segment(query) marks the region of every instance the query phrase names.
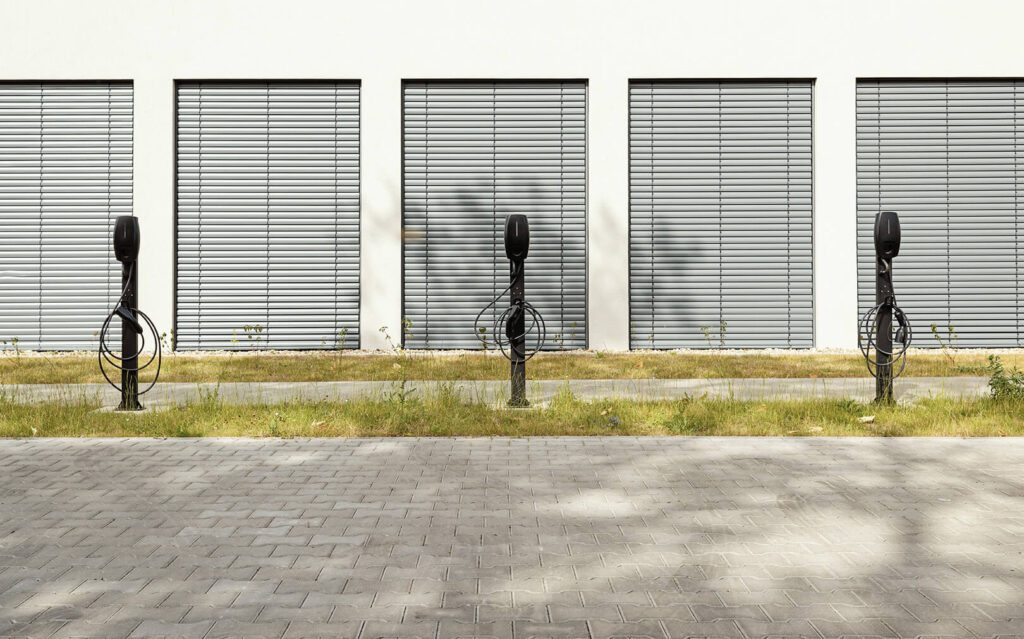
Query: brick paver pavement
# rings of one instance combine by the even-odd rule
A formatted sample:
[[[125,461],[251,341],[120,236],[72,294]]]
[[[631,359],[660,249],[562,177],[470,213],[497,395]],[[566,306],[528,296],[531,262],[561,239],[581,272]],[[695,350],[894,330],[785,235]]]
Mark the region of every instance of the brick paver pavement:
[[[532,438],[528,439],[194,440],[0,440],[0,636],[67,637],[463,637],[525,638],[942,636],[961,637],[1024,636],[1024,439]]]

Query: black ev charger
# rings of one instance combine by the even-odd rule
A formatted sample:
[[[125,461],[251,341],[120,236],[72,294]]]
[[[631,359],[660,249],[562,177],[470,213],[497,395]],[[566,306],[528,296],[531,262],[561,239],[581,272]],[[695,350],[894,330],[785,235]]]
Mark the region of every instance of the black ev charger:
[[[882,211],[875,217],[874,240],[876,256],[875,280],[876,296],[876,306],[863,315],[860,330],[863,337],[859,341],[869,371],[876,379],[876,402],[890,403],[894,400],[893,379],[902,373],[906,365],[906,354],[912,339],[912,328],[906,315],[897,305],[892,282],[892,261],[899,253],[901,238],[900,222],[897,213],[890,211]],[[898,328],[894,337],[892,329],[893,318],[897,321]],[[874,360],[871,356],[872,349],[876,350]],[[894,341],[899,344],[899,348],[894,350]]]
[[[529,402],[526,397],[526,362],[540,350],[546,339],[546,326],[540,312],[525,300],[525,262],[529,249],[529,227],[527,217],[521,214],[512,214],[505,219],[504,242],[506,255],[510,262],[510,285],[479,312],[474,322],[474,329],[478,338],[486,344],[486,335],[479,325],[480,319],[487,310],[496,304],[506,293],[510,293],[510,306],[496,317],[492,329],[493,339],[502,353],[510,362],[510,373],[511,393],[508,405],[515,408],[529,407]],[[527,334],[537,328],[537,342],[535,348],[528,350],[526,342]],[[526,324],[527,315],[532,319],[528,328]]]
[[[115,258],[122,264],[122,292],[114,308],[107,316],[99,333],[98,358],[101,372],[108,383],[121,393],[121,401],[118,410],[135,411],[143,409],[137,398],[153,388],[159,376],[162,360],[161,345],[157,328],[148,315],[138,309],[138,272],[137,263],[141,237],[138,218],[134,216],[119,216],[114,223],[113,246]],[[116,355],[107,344],[107,333],[115,316],[121,320],[121,346],[120,355]],[[139,366],[138,357],[146,344],[144,327],[139,322],[140,317],[153,335],[154,353],[144,365]],[[145,390],[139,391],[138,373],[156,361],[156,373],[153,380]],[[117,384],[108,376],[103,364],[104,360],[121,373],[121,384]],[[140,335],[143,341],[139,345]]]

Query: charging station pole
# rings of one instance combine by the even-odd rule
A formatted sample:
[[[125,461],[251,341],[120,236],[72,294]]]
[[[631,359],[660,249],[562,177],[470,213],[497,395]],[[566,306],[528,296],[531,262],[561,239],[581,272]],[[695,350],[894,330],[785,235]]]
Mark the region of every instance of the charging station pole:
[[[892,403],[894,399],[893,384],[893,339],[892,332],[893,306],[895,298],[892,279],[892,267],[893,259],[899,252],[901,237],[899,218],[895,212],[884,211],[877,214],[874,231],[874,236],[876,255],[875,302],[878,308],[876,321],[877,331],[875,336],[877,369],[876,382],[876,403]]]
[[[508,216],[505,223],[504,236],[506,254],[510,262],[510,297],[512,312],[507,321],[505,331],[509,341],[510,361],[510,375],[511,393],[508,406],[517,408],[528,407],[529,403],[526,397],[526,334],[525,289],[525,261],[529,246],[529,229],[526,215],[517,214]]]
[[[497,305],[507,291],[510,296],[510,305],[493,319],[491,334],[495,344],[510,362],[510,383],[511,391],[507,406],[511,408],[525,408],[531,406],[526,397],[526,362],[541,350],[546,340],[546,325],[540,312],[525,299],[525,264],[530,242],[528,218],[522,214],[512,214],[505,218],[504,233],[504,245],[507,258],[510,262],[510,285],[503,290],[477,314],[473,324],[474,333],[487,349],[487,341],[484,335],[488,327],[480,325],[481,319],[491,308]],[[532,349],[527,348],[527,331],[536,331],[536,347]],[[531,322],[527,328],[527,317]]]
[[[507,335],[510,341],[510,353],[511,394],[509,404],[513,407],[525,407],[529,405],[526,395],[526,358],[525,313],[519,310],[509,319]],[[522,263],[517,266],[514,262],[511,268],[511,281],[510,296],[512,305],[520,307],[525,299],[525,281]]]
[[[140,242],[140,232],[137,218],[133,216],[121,216],[116,220],[113,240],[116,258],[122,263],[122,288],[124,295],[118,312],[121,316],[121,355],[122,359],[121,382],[121,400],[118,410],[125,411],[136,411],[142,409],[139,399],[138,366],[138,344],[139,330],[138,317],[134,310],[138,308],[138,254]]]
[[[129,215],[116,217],[112,240],[114,256],[122,264],[121,293],[114,307],[106,317],[98,334],[97,357],[100,371],[106,381],[121,394],[118,411],[139,411],[143,408],[139,401],[139,396],[154,388],[159,378],[162,359],[162,348],[159,331],[150,317],[138,308],[138,258],[140,246],[140,231],[138,218]],[[120,355],[113,349],[107,337],[117,318],[121,324]],[[139,389],[139,372],[156,362],[154,377],[145,389]],[[152,354],[144,364],[139,365],[140,339],[143,345],[149,344],[152,348]],[[120,371],[120,386],[107,371],[108,366]],[[144,335],[148,332],[151,336],[151,341],[147,341]]]
[[[893,376],[891,354],[893,350],[892,331],[892,311],[890,305],[883,303],[893,295],[891,265],[891,261],[887,263],[881,256],[876,253],[876,305],[880,306],[877,317],[876,356],[877,367],[876,390],[876,402],[889,403],[893,402]]]
[[[142,409],[138,396],[138,335],[128,322],[122,322],[121,334],[121,350],[124,357],[124,369],[121,373],[122,397],[118,410],[128,410],[133,411]],[[125,305],[130,309],[138,307],[138,281],[137,262],[134,267],[130,269],[128,265],[122,265],[122,285],[125,290]],[[137,322],[137,318],[132,311],[128,310],[131,315]]]
[[[906,313],[898,306],[893,286],[892,271],[893,260],[899,253],[901,241],[901,227],[897,213],[890,211],[882,211],[877,214],[874,225],[875,267],[875,306],[865,312],[860,321],[858,333],[858,343],[870,374],[876,378],[876,403],[891,404],[894,400],[893,380],[904,372],[907,361],[907,354],[912,338],[912,327]],[[893,334],[893,321],[898,323],[898,330]]]

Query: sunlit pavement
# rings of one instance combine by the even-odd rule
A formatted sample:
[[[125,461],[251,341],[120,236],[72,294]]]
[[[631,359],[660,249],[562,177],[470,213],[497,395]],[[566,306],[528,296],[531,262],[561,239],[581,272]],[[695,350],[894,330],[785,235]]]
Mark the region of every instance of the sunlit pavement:
[[[1024,636],[1024,439],[533,438],[529,439],[199,440],[3,440],[0,449],[0,636],[67,637],[539,637],[591,638],[723,636]]]

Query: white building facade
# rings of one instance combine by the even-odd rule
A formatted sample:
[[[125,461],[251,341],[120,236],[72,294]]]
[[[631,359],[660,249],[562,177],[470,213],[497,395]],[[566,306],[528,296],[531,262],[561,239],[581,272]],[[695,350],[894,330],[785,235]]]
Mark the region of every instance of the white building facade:
[[[526,291],[549,320],[549,348],[851,348],[857,345],[857,316],[871,300],[869,221],[880,208],[898,211],[904,224],[904,248],[894,267],[896,289],[924,344],[929,323],[958,332],[963,346],[1024,347],[1024,53],[1017,33],[1024,11],[1012,1],[817,2],[813,1],[642,2],[196,2],[43,2],[3,4],[0,44],[0,339],[40,349],[87,349],[120,284],[108,243],[113,216],[134,213],[142,227],[141,307],[185,349],[243,348],[255,325],[264,346],[285,349],[406,346],[429,349],[474,347],[473,316],[507,281],[499,223],[508,212],[527,213],[534,233]]]

